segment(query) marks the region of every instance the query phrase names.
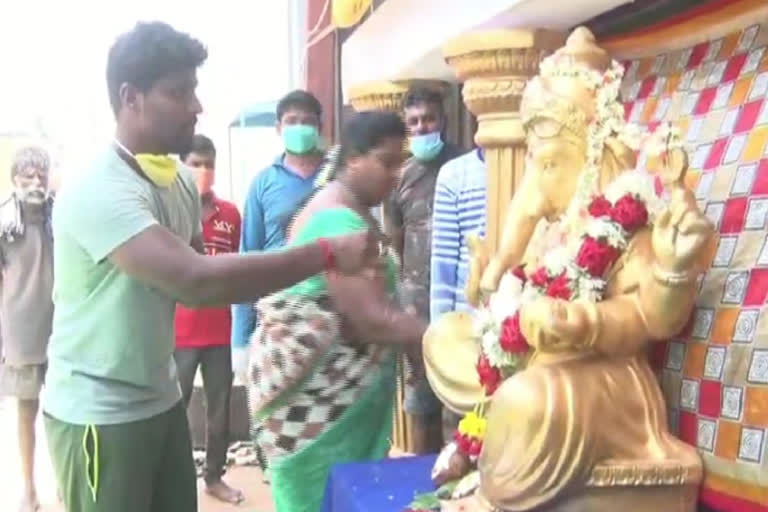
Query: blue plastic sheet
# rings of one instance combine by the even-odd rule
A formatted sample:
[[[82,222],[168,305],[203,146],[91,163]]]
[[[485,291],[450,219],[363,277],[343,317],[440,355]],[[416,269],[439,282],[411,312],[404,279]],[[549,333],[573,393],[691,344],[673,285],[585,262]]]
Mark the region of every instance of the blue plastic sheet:
[[[408,457],[372,462],[337,465],[332,469],[327,482],[322,512],[403,512],[417,495],[436,490],[429,477],[436,456],[425,457]]]

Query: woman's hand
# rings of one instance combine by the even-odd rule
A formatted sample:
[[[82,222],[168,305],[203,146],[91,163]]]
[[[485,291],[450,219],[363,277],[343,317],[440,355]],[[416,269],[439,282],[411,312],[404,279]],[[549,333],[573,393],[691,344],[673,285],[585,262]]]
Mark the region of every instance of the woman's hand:
[[[386,292],[386,280],[380,267],[370,267],[355,275],[345,275],[338,272],[331,272],[327,274],[328,289],[335,308],[356,335],[360,342],[393,345],[419,345],[428,325],[420,318],[406,313]]]
[[[552,353],[578,350],[583,349],[592,337],[594,329],[584,305],[580,303],[542,297],[531,303],[524,306],[521,312],[521,329],[529,344],[539,351]]]

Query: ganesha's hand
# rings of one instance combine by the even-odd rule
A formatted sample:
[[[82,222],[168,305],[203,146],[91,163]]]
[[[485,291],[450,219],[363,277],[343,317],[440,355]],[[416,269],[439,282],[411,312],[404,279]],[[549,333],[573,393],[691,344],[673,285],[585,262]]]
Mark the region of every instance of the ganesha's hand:
[[[529,344],[538,351],[547,352],[556,352],[586,350],[591,344],[596,326],[591,321],[585,305],[577,302],[569,302],[548,297],[542,297],[526,305],[522,308],[520,320],[521,330]]]
[[[671,192],[671,201],[667,208],[662,212],[654,225],[652,235],[652,245],[656,263],[664,271],[679,273],[691,271],[696,264],[702,249],[710,240],[714,232],[712,224],[706,216],[699,210],[692,192],[683,186],[675,186]]]
[[[491,258],[482,275],[480,282],[480,292],[485,297],[490,297],[498,288],[502,277],[508,269],[507,265],[505,265],[497,255],[496,257]]]
[[[470,235],[467,241],[469,253],[469,272],[465,291],[467,300],[472,306],[477,307],[483,302],[485,298],[481,290],[481,279],[489,263],[489,254],[484,239],[474,235]]]

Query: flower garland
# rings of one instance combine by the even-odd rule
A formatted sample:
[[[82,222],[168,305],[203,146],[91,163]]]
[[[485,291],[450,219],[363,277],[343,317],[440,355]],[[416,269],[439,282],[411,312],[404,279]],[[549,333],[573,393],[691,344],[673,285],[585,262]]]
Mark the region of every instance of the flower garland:
[[[487,396],[492,395],[504,380],[521,369],[529,356],[530,348],[520,327],[520,307],[541,296],[570,301],[579,299],[594,302],[602,301],[606,286],[606,276],[627,247],[632,237],[640,230],[652,223],[663,205],[656,194],[652,176],[634,170],[622,174],[608,186],[604,194],[594,195],[587,206],[588,220],[575,238],[576,243],[558,248],[545,254],[542,266],[527,274],[522,266],[503,276],[498,290],[483,307],[479,309],[475,318],[475,334],[482,349],[476,367],[480,382]],[[455,437],[460,452],[475,459],[482,449],[482,441],[485,431],[482,404],[462,419]]]

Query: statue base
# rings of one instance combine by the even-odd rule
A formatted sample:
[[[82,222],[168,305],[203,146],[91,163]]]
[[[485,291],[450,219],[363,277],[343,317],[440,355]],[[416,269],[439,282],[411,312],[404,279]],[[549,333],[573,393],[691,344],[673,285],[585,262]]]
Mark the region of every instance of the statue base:
[[[699,485],[686,485],[684,486],[629,487],[615,487],[593,488],[586,489],[582,494],[569,498],[558,504],[546,508],[536,509],[540,512],[614,512],[618,510],[625,510],[635,512],[696,512]]]

